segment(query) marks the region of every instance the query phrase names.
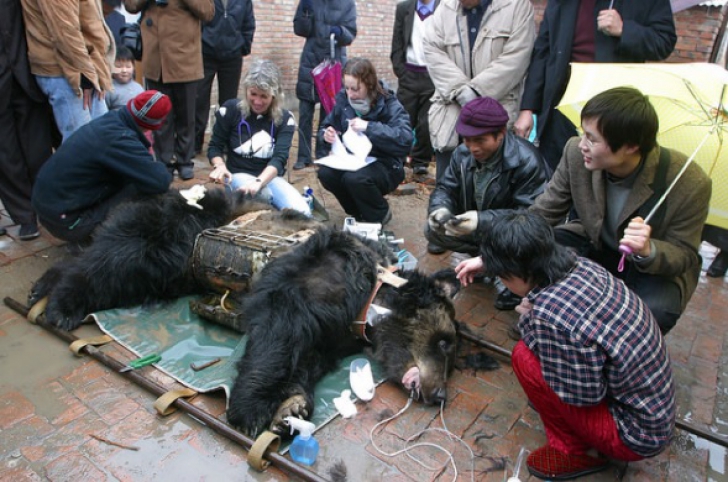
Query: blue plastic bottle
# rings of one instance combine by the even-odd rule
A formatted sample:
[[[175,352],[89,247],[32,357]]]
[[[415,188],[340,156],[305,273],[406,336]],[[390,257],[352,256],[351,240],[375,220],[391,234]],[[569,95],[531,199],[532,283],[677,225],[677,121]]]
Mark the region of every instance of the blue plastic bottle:
[[[312,434],[315,427],[313,423],[300,419],[292,417],[287,417],[286,420],[291,428],[291,435],[296,429],[301,433],[295,437],[289,448],[290,454],[294,461],[307,465],[312,465],[316,460],[319,450],[319,444]]]
[[[309,186],[305,186],[303,189],[303,193],[302,194],[304,198],[308,204],[312,212],[314,208],[313,194],[313,190]]]

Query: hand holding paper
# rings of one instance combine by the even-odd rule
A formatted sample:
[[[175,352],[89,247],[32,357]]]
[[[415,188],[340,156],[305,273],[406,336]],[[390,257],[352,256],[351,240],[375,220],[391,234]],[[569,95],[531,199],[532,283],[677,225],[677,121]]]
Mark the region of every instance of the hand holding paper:
[[[355,132],[354,128],[349,128],[343,135],[340,140],[339,136],[335,136],[332,143],[330,155],[315,161],[315,163],[333,168],[338,170],[353,171],[358,170],[372,162],[376,161],[376,158],[368,156],[372,146],[371,142],[366,135],[360,132]]]

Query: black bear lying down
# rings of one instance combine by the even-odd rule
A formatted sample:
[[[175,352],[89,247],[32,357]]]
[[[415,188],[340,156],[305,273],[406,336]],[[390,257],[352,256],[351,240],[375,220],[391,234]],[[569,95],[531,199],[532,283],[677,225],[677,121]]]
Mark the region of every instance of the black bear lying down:
[[[253,436],[267,429],[284,434],[288,428],[283,418],[290,416],[310,417],[313,410],[313,388],[322,376],[336,367],[341,359],[363,349],[363,343],[352,334],[351,325],[360,315],[374,289],[377,278],[377,266],[388,262],[376,246],[352,234],[322,227],[308,240],[290,252],[268,262],[249,294],[242,299],[243,311],[247,315],[249,341],[244,355],[238,365],[238,374],[231,393],[227,417],[232,425]],[[409,280],[400,289],[384,284],[374,302],[393,311],[373,328],[371,334],[375,358],[383,365],[387,379],[400,382],[408,371],[419,370],[419,391],[423,401],[435,404],[445,400],[448,375],[452,370],[457,348],[455,313],[451,298],[460,286],[453,271],[448,270],[429,277],[416,271],[400,274]]]
[[[350,324],[359,317],[376,283],[377,265],[387,265],[389,252],[352,234],[322,227],[306,242],[267,264],[249,295],[243,295],[243,313],[249,314],[249,343],[231,394],[228,420],[252,435],[269,427],[280,433],[286,429],[281,419],[288,415],[307,417],[313,412],[313,387],[323,375],[336,367],[341,358],[361,350],[364,345],[352,335]],[[46,321],[67,331],[77,328],[87,314],[104,309],[135,306],[205,291],[192,275],[190,260],[197,235],[206,229],[221,226],[244,214],[266,208],[240,195],[213,189],[198,202],[204,209],[189,206],[177,191],[118,206],[95,234],[93,244],[78,256],[54,265],[36,282],[29,297],[30,306],[47,296]],[[370,332],[376,359],[381,362],[389,379],[398,381],[418,371],[420,396],[428,404],[445,400],[447,378],[453,367],[456,348],[456,326],[451,298],[460,286],[451,270],[428,277],[418,272],[399,274],[410,280],[400,288],[383,285],[375,302],[394,311]],[[282,223],[302,223],[307,219],[294,211],[276,213]]]
[[[76,329],[88,313],[110,308],[135,306],[161,300],[169,300],[201,291],[191,273],[189,262],[197,235],[206,229],[226,225],[242,214],[270,207],[252,201],[239,192],[228,193],[221,189],[208,190],[199,203],[202,209],[189,205],[175,188],[166,193],[117,206],[94,234],[93,243],[78,256],[58,263],[51,268],[35,283],[28,300],[30,306],[48,295],[48,302],[45,313],[47,322],[65,330]]]

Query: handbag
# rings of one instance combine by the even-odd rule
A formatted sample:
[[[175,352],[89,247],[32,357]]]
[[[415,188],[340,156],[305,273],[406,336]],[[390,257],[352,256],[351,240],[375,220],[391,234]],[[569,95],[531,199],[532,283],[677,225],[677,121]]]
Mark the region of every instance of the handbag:
[[[139,22],[134,22],[132,23],[127,23],[120,29],[121,43],[130,50],[137,61],[141,60],[143,47],[142,45],[141,26]]]

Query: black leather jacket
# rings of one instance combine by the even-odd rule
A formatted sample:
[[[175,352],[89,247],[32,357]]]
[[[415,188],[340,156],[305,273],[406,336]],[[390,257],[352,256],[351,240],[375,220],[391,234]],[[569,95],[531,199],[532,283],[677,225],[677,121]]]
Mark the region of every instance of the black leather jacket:
[[[500,210],[524,209],[529,207],[538,195],[542,193],[551,175],[550,169],[537,149],[528,141],[508,131],[504,138],[501,159],[497,161],[496,173],[484,196],[483,209],[478,213],[478,230],[482,232],[489,225]],[[475,160],[466,146],[462,144],[456,148],[451,157],[450,163],[430,197],[429,213],[439,208],[447,208],[454,216],[478,208],[474,198],[474,182]]]

